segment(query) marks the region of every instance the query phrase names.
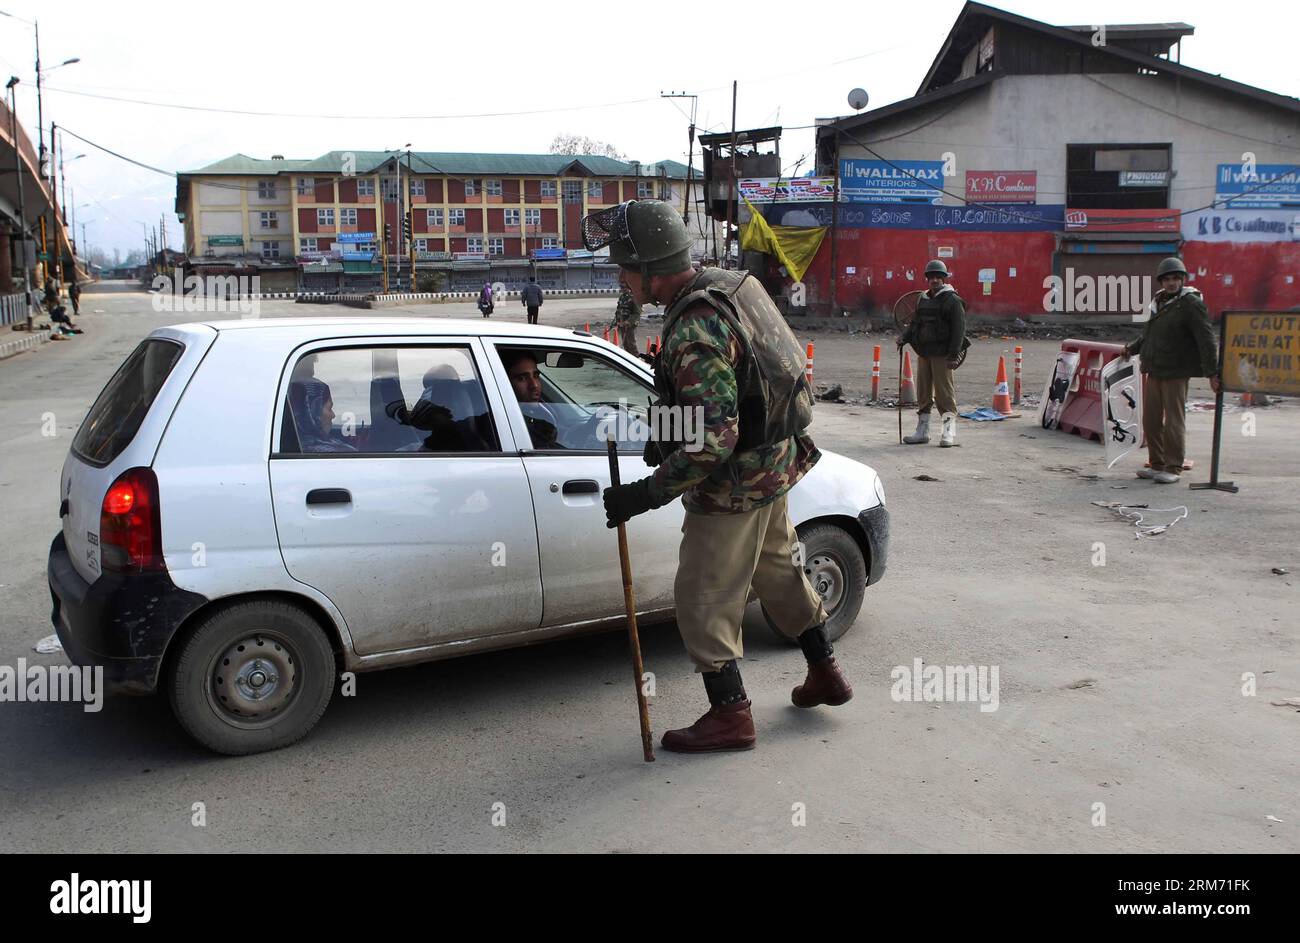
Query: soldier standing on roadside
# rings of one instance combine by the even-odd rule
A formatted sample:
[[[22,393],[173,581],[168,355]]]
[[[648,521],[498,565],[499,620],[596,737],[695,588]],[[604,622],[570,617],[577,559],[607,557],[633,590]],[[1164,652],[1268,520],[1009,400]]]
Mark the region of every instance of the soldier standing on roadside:
[[[1149,454],[1149,467],[1137,471],[1138,477],[1166,484],[1178,482],[1182,471],[1185,455],[1185,412],[1189,377],[1207,376],[1215,393],[1219,390],[1217,346],[1206,305],[1199,290],[1184,286],[1187,272],[1181,258],[1171,257],[1159,262],[1156,275],[1160,288],[1148,308],[1148,317],[1142,337],[1126,346],[1122,354],[1124,358],[1141,353],[1141,372],[1146,375],[1142,408],[1143,427]]]
[[[913,319],[897,342],[899,348],[910,343],[917,354],[918,365],[917,376],[918,425],[914,433],[904,438],[905,444],[924,444],[929,442],[929,425],[932,406],[938,406],[942,426],[940,447],[949,447],[955,444],[957,409],[953,372],[958,364],[965,332],[965,303],[947,282],[949,273],[943,260],[934,259],[927,264],[924,272],[929,288],[919,300]]]

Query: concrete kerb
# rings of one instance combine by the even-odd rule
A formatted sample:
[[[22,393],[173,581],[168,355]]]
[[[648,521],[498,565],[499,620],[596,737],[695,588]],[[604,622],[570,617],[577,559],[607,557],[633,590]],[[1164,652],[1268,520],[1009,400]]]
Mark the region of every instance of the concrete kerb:
[[[49,341],[52,333],[51,329],[32,332],[11,340],[0,342],[0,361],[25,351],[33,349]]]
[[[339,304],[370,309],[406,305],[412,303],[434,304],[473,301],[480,295],[477,291],[454,291],[450,292],[407,292],[380,294],[376,293],[362,294],[331,293],[289,294],[298,303]],[[546,291],[545,298],[617,297],[620,289],[561,289]],[[521,292],[513,290],[494,295],[494,301],[519,300]]]

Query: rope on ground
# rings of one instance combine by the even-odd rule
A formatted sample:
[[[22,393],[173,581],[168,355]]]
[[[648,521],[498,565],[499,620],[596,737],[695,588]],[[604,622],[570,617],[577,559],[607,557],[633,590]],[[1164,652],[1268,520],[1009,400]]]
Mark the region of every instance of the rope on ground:
[[[1153,538],[1164,534],[1178,522],[1187,518],[1189,514],[1188,506],[1178,506],[1170,508],[1151,508],[1146,505],[1125,505],[1119,502],[1092,501],[1094,505],[1112,511],[1121,519],[1135,525],[1135,539]],[[1164,523],[1147,523],[1147,514],[1179,514],[1174,519]]]

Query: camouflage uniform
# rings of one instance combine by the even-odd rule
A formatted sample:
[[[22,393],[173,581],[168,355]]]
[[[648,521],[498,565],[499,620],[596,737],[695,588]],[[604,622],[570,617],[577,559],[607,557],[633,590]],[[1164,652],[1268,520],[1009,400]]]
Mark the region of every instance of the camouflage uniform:
[[[741,620],[752,586],[780,630],[792,639],[829,618],[800,565],[795,564],[792,545],[797,539],[789,519],[785,495],[821,457],[809,435],[798,434],[776,444],[738,452],[739,418],[736,367],[744,354],[739,337],[712,307],[698,304],[679,316],[665,340],[658,368],[668,371],[678,407],[703,411],[702,448],[693,452],[678,447],[650,478],[650,495],[657,505],[681,495],[686,510],[675,591],[678,624],[687,649],[699,672],[715,671],[730,660],[742,657]]]
[[[630,291],[626,287],[621,290],[614,317],[616,326],[619,332],[622,347],[633,355],[638,355],[636,334],[636,330],[641,314],[641,306],[637,304]]]

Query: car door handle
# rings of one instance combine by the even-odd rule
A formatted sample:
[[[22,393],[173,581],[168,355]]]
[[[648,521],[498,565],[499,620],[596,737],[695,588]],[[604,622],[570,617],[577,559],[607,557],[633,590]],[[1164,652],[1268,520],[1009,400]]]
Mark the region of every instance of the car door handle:
[[[588,479],[582,480],[571,480],[564,483],[562,491],[565,495],[588,494],[595,494],[600,493],[600,486],[597,481]]]
[[[337,488],[327,488],[323,489],[313,489],[307,493],[306,500],[307,505],[343,504],[352,502],[351,494],[347,489]]]

